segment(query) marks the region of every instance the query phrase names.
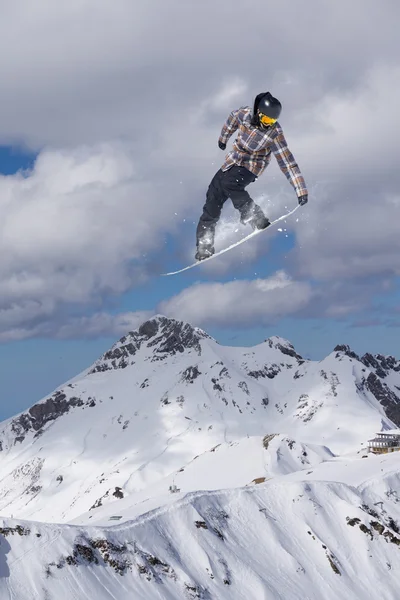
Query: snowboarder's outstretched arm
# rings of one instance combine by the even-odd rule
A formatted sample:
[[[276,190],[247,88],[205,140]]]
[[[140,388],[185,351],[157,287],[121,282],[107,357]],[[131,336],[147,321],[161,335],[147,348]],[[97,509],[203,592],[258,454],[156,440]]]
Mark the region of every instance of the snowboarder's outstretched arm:
[[[233,133],[238,129],[239,123],[239,116],[240,108],[231,112],[227,120],[223,126],[221,132],[219,139],[219,145],[221,149],[226,149],[221,147],[223,146],[226,147],[227,142]]]
[[[279,167],[294,188],[299,199],[303,197],[307,197],[308,193],[304,178],[303,177],[297,163],[289,149],[285,138],[283,132],[280,132],[276,137],[272,146],[271,149],[277,160]]]

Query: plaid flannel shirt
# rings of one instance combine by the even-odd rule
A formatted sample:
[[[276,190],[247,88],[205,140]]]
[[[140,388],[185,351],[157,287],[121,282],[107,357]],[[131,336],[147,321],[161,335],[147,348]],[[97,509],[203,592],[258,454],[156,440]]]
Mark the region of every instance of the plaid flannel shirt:
[[[238,129],[238,135],[233,145],[233,150],[226,155],[225,162],[221,168],[224,172],[234,165],[243,166],[253,173],[258,177],[270,163],[272,153],[276,157],[279,167],[294,188],[298,197],[308,193],[304,179],[294,158],[289,149],[281,127],[278,122],[265,130],[251,125],[252,112],[249,107],[243,107],[237,110],[232,111],[222,129],[219,140],[225,145],[233,133]]]

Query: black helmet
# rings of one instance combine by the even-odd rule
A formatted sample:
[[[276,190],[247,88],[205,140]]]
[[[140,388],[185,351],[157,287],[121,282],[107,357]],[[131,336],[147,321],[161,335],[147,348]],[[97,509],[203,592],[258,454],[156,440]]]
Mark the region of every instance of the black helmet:
[[[253,116],[253,124],[259,124],[258,111],[270,118],[276,120],[279,118],[282,108],[280,101],[276,98],[272,96],[270,92],[266,92],[257,95],[255,99],[254,105]]]

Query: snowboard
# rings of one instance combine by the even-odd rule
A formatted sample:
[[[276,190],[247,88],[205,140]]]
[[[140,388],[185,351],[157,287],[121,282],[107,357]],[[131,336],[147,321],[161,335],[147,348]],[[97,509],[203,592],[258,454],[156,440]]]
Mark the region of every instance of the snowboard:
[[[238,241],[223,249],[215,253],[211,256],[205,259],[194,263],[179,270],[167,273],[161,274],[164,276],[168,276],[177,274],[183,272],[206,262],[213,259],[222,254],[234,248],[255,236],[263,232],[270,230],[272,226],[285,219],[292,215],[299,207],[301,205],[297,205],[294,209],[274,220],[270,224],[267,228],[259,230],[255,230],[246,236],[242,238]]]

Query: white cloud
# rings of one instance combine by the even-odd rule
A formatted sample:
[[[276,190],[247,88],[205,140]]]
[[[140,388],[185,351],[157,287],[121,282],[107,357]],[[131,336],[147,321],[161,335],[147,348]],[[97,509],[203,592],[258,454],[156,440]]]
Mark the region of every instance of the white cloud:
[[[248,87],[247,82],[237,77],[231,78],[222,83],[221,88],[202,103],[201,108],[202,113],[205,114],[211,110],[220,111],[226,111],[226,106],[238,106],[242,105],[241,101],[246,104],[246,94],[248,94]]]
[[[154,313],[151,311],[138,311],[134,312],[130,312],[113,315],[106,313],[96,313],[90,316],[86,317],[71,318],[68,322],[63,324],[55,331],[56,337],[61,338],[78,338],[85,337],[87,338],[105,336],[112,336],[119,337],[126,334],[130,331],[136,330],[143,322],[152,317]]]
[[[177,295],[159,305],[158,309],[160,313],[187,321],[199,326],[242,327],[268,324],[279,318],[291,315],[304,308],[312,299],[312,291],[309,284],[292,280],[286,273],[282,271],[267,279],[233,281],[226,283],[200,283],[187,288]]]
[[[383,195],[361,196],[353,189],[354,197],[336,197],[334,191],[331,196],[311,199],[304,218],[296,226],[298,246],[292,254],[303,277],[311,277],[322,280],[331,280],[343,278],[352,280],[375,276],[397,276],[400,272],[398,256],[400,252],[400,240],[398,234],[398,209],[394,203]]]
[[[127,334],[130,331],[136,330],[142,323],[154,315],[153,311],[137,311],[113,315],[105,312],[95,313],[89,316],[73,317],[68,317],[60,323],[54,320],[45,321],[43,320],[38,324],[25,327],[21,326],[13,327],[10,323],[6,330],[0,332],[0,342],[16,341],[39,336],[42,337],[50,337],[60,339],[81,339],[96,338],[104,336],[117,338]]]
[[[399,147],[400,123],[398,117],[398,108],[400,101],[400,62],[396,64],[385,64],[373,63],[365,73],[363,79],[348,89],[327,89],[318,102],[300,107],[298,118],[307,124],[298,143],[308,169],[340,186],[340,181],[355,182],[362,187],[384,177],[392,177],[397,164],[397,155]]]
[[[184,3],[180,0],[154,0],[140,3],[129,0],[73,0],[62,4],[49,0],[17,0],[11,4],[3,1],[0,28],[0,67],[2,75],[2,103],[0,109],[0,130],[3,140],[23,141],[32,145],[77,145],[121,138],[140,140],[140,148],[148,148],[148,125],[163,126],[171,115],[187,107],[196,109],[205,98],[214,96],[223,111],[233,98],[231,94],[216,90],[223,80],[223,88],[230,90],[230,79],[248,87],[251,96],[271,86],[283,98],[289,114],[300,110],[330,87],[343,83],[350,87],[364,74],[365,65],[385,59],[390,62],[398,51],[397,37],[398,5],[390,0],[355,0],[346,7],[345,18],[340,3],[329,3],[318,0],[283,0],[274,7],[273,20],[286,26],[268,28],[268,40],[265,33],[265,1],[257,0],[245,1],[240,10],[232,10],[231,0]],[[243,32],[243,23],[251,23],[251,36]]]
[[[107,297],[119,295],[146,279],[149,266],[165,260],[163,252],[166,235],[179,233],[186,260],[193,260],[195,227],[210,179],[224,159],[216,144],[221,126],[230,111],[243,103],[251,104],[256,93],[270,89],[283,101],[282,121],[290,145],[311,188],[310,201],[298,223],[288,220],[287,228],[296,232],[298,245],[294,253],[302,276],[326,279],[398,275],[399,238],[397,234],[399,127],[400,80],[398,30],[400,7],[390,0],[355,0],[347,6],[345,19],[342,4],[315,0],[282,0],[274,9],[274,19],[286,26],[269,29],[265,38],[265,1],[244,2],[240,11],[233,11],[230,0],[183,3],[179,0],[133,3],[129,0],[72,0],[62,5],[51,0],[18,0],[2,4],[0,27],[0,67],[2,74],[2,101],[0,107],[0,143],[19,143],[41,151],[32,173],[0,178],[0,331],[26,335],[45,324],[53,331],[64,307],[73,304],[75,313],[89,308],[102,314]],[[273,160],[270,170],[249,189],[256,200],[264,193],[263,206],[272,218],[296,201],[293,191]],[[275,229],[202,268],[204,273],[217,274],[252,263],[278,234]],[[225,206],[216,241],[219,248],[237,235],[231,209]],[[191,238],[183,240],[182,220],[193,220]],[[251,36],[243,35],[243,23],[251,22]],[[265,293],[255,287],[255,298]],[[278,287],[267,294],[282,294]]]
[[[168,191],[167,183],[161,195],[156,185],[137,176],[129,146],[104,144],[95,148],[81,148],[74,151],[46,151],[41,154],[31,173],[0,177],[0,209],[2,216],[0,223],[0,284],[2,292],[0,299],[0,322],[15,321],[16,315],[25,313],[26,320],[42,316],[46,318],[62,304],[74,303],[78,305],[101,302],[103,296],[120,294],[145,278],[145,269],[141,268],[142,255],[161,248],[163,244],[163,233],[167,230],[174,231],[176,226],[173,215],[187,201],[181,189],[165,203],[159,201]],[[131,261],[139,258],[136,268]]]

